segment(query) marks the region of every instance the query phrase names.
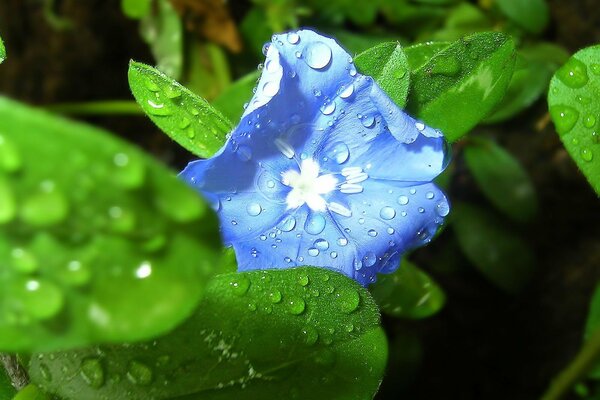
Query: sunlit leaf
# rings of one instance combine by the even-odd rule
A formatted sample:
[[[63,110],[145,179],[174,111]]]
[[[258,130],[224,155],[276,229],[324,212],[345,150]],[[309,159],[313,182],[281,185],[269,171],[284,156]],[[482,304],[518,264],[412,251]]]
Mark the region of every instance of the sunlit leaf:
[[[226,135],[232,128],[231,123],[219,112],[205,100],[197,96],[175,81],[159,71],[147,65],[135,62],[131,62],[129,69],[129,81],[130,87],[137,101],[152,120],[161,130],[182,146],[197,156],[205,158],[212,156],[224,143]]]
[[[243,77],[236,81],[224,90],[216,99],[212,101],[212,105],[220,111],[226,117],[233,121],[238,121],[241,117],[244,110],[244,105],[253,97],[253,89],[256,85],[260,74],[258,70]]]
[[[382,274],[378,275],[377,282],[370,286],[371,293],[383,312],[389,315],[398,317],[416,319],[425,318],[433,315],[439,311],[445,304],[445,294],[432,278],[408,260],[403,260],[398,270],[391,274]]]
[[[213,279],[200,306],[192,317],[170,334],[153,342],[123,346],[107,346],[54,354],[34,355],[31,359],[29,371],[34,382],[65,399],[100,398],[142,400],[153,398],[204,399],[271,399],[286,398],[336,400],[371,399],[379,386],[386,363],[387,345],[385,336],[380,327],[377,307],[367,291],[353,280],[335,272],[314,268],[298,268],[283,270],[268,270],[220,275]]]
[[[427,63],[414,72],[411,78],[411,90],[409,94],[408,110],[428,124],[443,131],[449,141],[455,141],[468,132],[488,114],[500,101],[504,95],[513,71],[515,56],[514,42],[507,36],[501,33],[488,32],[473,35],[460,40],[438,53]]]
[[[462,251],[473,264],[487,279],[500,288],[510,293],[516,293],[527,283],[532,274],[534,267],[534,256],[532,250],[520,236],[494,215],[481,208],[463,203],[454,204],[452,225]]]
[[[534,187],[529,176],[519,162],[512,155],[492,141],[480,138],[469,143],[464,150],[465,161],[478,185],[490,201],[498,209],[516,221],[523,222],[531,219],[537,211],[537,199]]]
[[[600,46],[598,45],[581,50],[571,57],[556,73],[552,79],[548,96],[548,102],[551,116],[553,120],[557,131],[565,147],[596,192],[600,195],[600,103],[597,99],[600,88]]]
[[[430,61],[431,58],[441,51],[448,47],[452,43],[443,41],[437,42],[433,41],[431,42],[426,42],[413,45],[406,47],[403,49],[406,56],[411,71],[415,71]]]
[[[63,119],[25,106],[5,98],[0,98],[0,262],[3,266],[0,281],[0,349],[4,351],[20,351],[64,348],[100,342],[137,340],[150,337],[170,329],[191,313],[203,292],[205,282],[212,273],[212,265],[221,253],[216,216],[195,192],[139,150],[97,128]]]
[[[387,42],[369,49],[356,56],[354,60],[357,67],[361,72],[374,78],[375,80],[386,93],[401,109],[406,105],[410,82],[410,77],[407,59],[402,49],[401,45],[397,42]]]
[[[51,398],[34,384],[29,384],[18,392],[12,400],[51,400]]]
[[[549,21],[550,13],[546,0],[496,0],[496,3],[501,12],[517,25],[526,30],[532,33],[541,33],[546,27]]]
[[[143,18],[149,14],[152,4],[152,0],[121,0],[121,8],[124,14],[130,18],[137,19]]]

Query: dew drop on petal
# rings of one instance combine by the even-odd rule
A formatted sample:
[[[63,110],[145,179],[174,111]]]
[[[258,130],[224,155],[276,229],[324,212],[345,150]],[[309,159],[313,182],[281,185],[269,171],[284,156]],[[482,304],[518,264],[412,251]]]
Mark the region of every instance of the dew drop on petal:
[[[340,98],[345,99],[349,98],[354,92],[354,86],[351,82],[347,87],[343,88],[343,89],[340,93]]]
[[[338,245],[342,246],[346,246],[348,244],[348,240],[345,238],[339,238],[337,242],[338,244]]]
[[[388,206],[384,207],[380,210],[380,217],[385,220],[389,220],[393,219],[396,215],[396,211],[391,207]]]
[[[371,228],[368,232],[368,235],[372,237],[376,237],[378,234],[376,230],[372,229]]]
[[[342,164],[348,160],[350,154],[348,146],[342,142],[335,142],[327,152],[327,156],[332,159],[336,161],[338,164]]]
[[[335,111],[336,107],[336,103],[333,101],[327,101],[320,109],[323,114],[326,115],[330,115]]]
[[[293,216],[289,216],[281,223],[279,227],[282,231],[287,232],[288,232],[294,229],[296,225],[296,220]]]
[[[407,196],[403,195],[401,196],[399,196],[397,202],[401,205],[407,205],[409,202],[409,198]]]
[[[251,216],[257,216],[262,212],[262,208],[259,203],[251,202],[253,203],[249,203],[246,208],[247,213]]]
[[[299,43],[300,40],[300,36],[295,32],[291,32],[287,34],[287,41],[291,44],[295,45],[295,44]]]
[[[374,265],[376,263],[377,259],[376,255],[372,252],[368,251],[370,252],[365,253],[364,257],[363,258],[363,263],[366,267],[370,267]]]
[[[444,200],[437,204],[436,209],[437,214],[442,217],[448,216],[450,209],[448,202]]]
[[[318,41],[309,44],[305,50],[305,58],[306,62],[311,68],[316,69],[322,69],[329,65],[331,61],[332,57],[332,52],[330,47],[324,43]]]
[[[312,213],[307,219],[305,225],[305,229],[307,233],[314,235],[320,234],[325,228],[326,222],[325,218],[321,215],[316,213]]]
[[[323,239],[319,239],[314,242],[314,247],[320,250],[326,250],[329,248],[329,244],[327,240]]]
[[[308,254],[313,257],[315,257],[319,255],[320,251],[318,249],[314,248],[309,248],[308,250]]]
[[[375,123],[375,119],[374,116],[364,116],[361,118],[361,122],[364,127],[369,128],[373,127]]]
[[[429,199],[433,199],[435,197],[434,193],[430,191],[431,192],[427,192],[426,194],[426,198]]]

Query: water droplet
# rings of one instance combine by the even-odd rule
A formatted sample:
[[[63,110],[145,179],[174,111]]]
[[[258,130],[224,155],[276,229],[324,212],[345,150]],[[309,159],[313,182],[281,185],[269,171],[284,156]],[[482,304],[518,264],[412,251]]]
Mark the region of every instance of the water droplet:
[[[310,281],[308,276],[303,274],[298,277],[298,284],[302,286],[306,286],[308,285]]]
[[[436,195],[432,192],[427,192],[426,194],[426,198],[429,199],[433,199],[435,196]]]
[[[340,93],[340,98],[345,99],[349,98],[354,92],[354,86],[351,82],[347,87],[343,88],[341,92]]]
[[[251,202],[253,203],[249,203],[246,207],[246,210],[249,216],[257,216],[262,212],[262,208],[259,203]]]
[[[291,231],[295,228],[296,224],[296,220],[293,216],[289,216],[281,223],[279,227],[282,231],[287,232]]]
[[[583,148],[580,152],[581,158],[585,161],[589,162],[593,160],[593,154],[591,150],[587,148]]]
[[[461,68],[460,62],[458,60],[455,56],[439,56],[435,58],[435,64],[431,68],[431,74],[437,74],[451,77],[456,75],[460,72]]]
[[[424,213],[425,211],[426,210],[422,207],[419,207],[418,210],[419,213]]]
[[[446,217],[449,213],[450,209],[448,202],[444,200],[437,204],[436,209],[437,214],[442,217]]]
[[[307,45],[304,56],[307,64],[314,69],[322,69],[326,67],[331,62],[332,56],[332,52],[329,46],[322,42],[316,41],[318,42],[313,42]]]
[[[348,146],[342,142],[334,142],[331,146],[326,153],[329,158],[335,160],[338,164],[342,164],[348,160],[350,154]]]
[[[600,64],[594,63],[590,65],[590,69],[591,69],[593,74],[598,75],[600,75]]]
[[[400,197],[399,195],[397,202],[401,205],[407,205],[409,202],[409,198],[407,196],[403,195],[401,195]]]
[[[425,129],[425,124],[419,121],[415,123],[415,126],[417,130],[421,132],[422,131]]]
[[[589,128],[593,128],[593,127],[596,123],[596,118],[592,115],[590,114],[586,116],[583,122],[585,127]]]
[[[69,209],[69,204],[67,199],[52,181],[45,181],[41,183],[39,191],[26,199],[25,200],[20,211],[21,218],[27,223],[34,226],[43,227],[51,226],[63,221],[67,217]]]
[[[314,243],[314,245],[317,249],[322,250],[327,250],[329,247],[329,243],[327,240],[323,239],[317,239]]]
[[[61,275],[61,280],[68,285],[77,287],[82,286],[86,284],[90,281],[92,273],[90,269],[87,265],[78,260],[72,260],[66,263]]]
[[[91,387],[95,389],[102,387],[105,381],[105,376],[104,369],[100,360],[96,358],[87,358],[82,361],[80,368],[80,374],[83,380]]]
[[[345,313],[351,313],[357,309],[360,303],[360,296],[357,290],[347,288],[342,288],[335,294],[340,310]]]
[[[280,302],[282,299],[282,295],[280,291],[278,290],[274,290],[270,293],[269,294],[269,300],[273,303],[275,304]]]
[[[317,235],[321,233],[325,229],[326,223],[326,219],[320,214],[316,213],[312,213],[307,219],[305,224],[305,228],[306,232],[313,235]]]
[[[579,112],[575,109],[571,107],[562,105],[552,106],[550,111],[554,121],[556,125],[557,130],[560,134],[564,134],[569,132],[573,127],[577,121],[579,117]]]
[[[310,256],[315,257],[319,255],[320,251],[318,249],[314,248],[309,248],[308,251],[307,251]]]
[[[22,162],[20,154],[15,145],[6,137],[0,134],[0,168],[7,172],[14,172],[21,168]]]
[[[246,294],[249,289],[250,285],[250,280],[245,276],[240,274],[236,274],[232,279],[229,284],[233,291],[237,296],[242,296]]]
[[[252,152],[250,148],[246,146],[239,146],[236,152],[237,155],[240,160],[245,162],[250,160],[252,157]]]
[[[168,116],[172,114],[172,113],[168,106],[164,103],[158,103],[152,100],[148,99],[147,103],[150,107],[146,109],[148,113],[155,116]]]
[[[110,229],[115,232],[122,233],[126,233],[130,232],[134,230],[136,225],[136,218],[134,213],[127,209],[125,209],[119,206],[113,206],[108,209],[109,223]]]
[[[584,86],[588,81],[587,67],[584,63],[580,61],[575,58],[570,58],[557,72],[558,78],[566,85],[572,88],[580,88]]]
[[[348,244],[348,240],[345,238],[339,238],[337,241],[338,245],[342,246],[346,246]]]
[[[361,118],[361,122],[364,127],[369,128],[373,127],[375,123],[375,119],[374,116],[364,116]]]
[[[310,326],[307,326],[302,329],[301,334],[305,343],[310,346],[315,344],[317,342],[318,338],[318,333],[316,329]]]
[[[290,313],[294,315],[298,315],[302,314],[305,310],[306,305],[304,300],[298,297],[291,297],[287,302],[287,308]]]
[[[580,103],[584,105],[587,105],[591,103],[592,101],[592,99],[588,97],[579,95],[576,98],[576,100]]]
[[[287,41],[291,44],[295,45],[295,44],[299,43],[300,40],[300,36],[295,32],[291,32],[287,34]]]
[[[127,373],[127,378],[134,384],[143,386],[148,385],[152,382],[153,377],[153,373],[150,367],[143,363],[135,360],[129,363]]]
[[[370,267],[374,265],[376,263],[377,259],[376,255],[372,252],[369,251],[368,253],[367,251],[363,257],[363,263],[366,267]]]
[[[387,233],[391,235],[395,233],[395,230],[393,228],[389,227],[387,229]]]
[[[384,207],[380,210],[380,217],[385,220],[389,220],[393,219],[396,215],[396,211],[391,207],[388,206]]]
[[[334,101],[328,100],[320,109],[323,115],[330,115],[334,112],[336,108],[336,104]]]
[[[372,237],[376,237],[378,234],[376,230],[372,229],[371,228],[368,232],[368,235]]]

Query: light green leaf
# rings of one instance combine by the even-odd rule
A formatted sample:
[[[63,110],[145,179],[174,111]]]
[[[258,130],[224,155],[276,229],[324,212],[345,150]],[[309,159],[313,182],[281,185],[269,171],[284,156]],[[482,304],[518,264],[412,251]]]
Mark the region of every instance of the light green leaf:
[[[1,37],[0,38],[0,65],[6,58],[6,53],[5,46]]]
[[[12,400],[51,400],[49,396],[41,390],[34,384],[29,384],[18,392]]]
[[[521,237],[507,226],[499,219],[485,210],[472,205],[458,203],[453,206],[453,221],[451,225],[455,232],[459,245],[466,256],[485,277],[498,287],[510,293],[516,293],[526,284],[532,275],[534,268],[534,256],[532,250]]]
[[[131,61],[129,68],[129,84],[134,96],[143,109],[157,126],[179,144],[197,156],[204,158],[210,157],[224,144],[226,135],[232,128],[232,124],[205,100],[197,96],[175,81],[159,71],[147,65]]]
[[[501,12],[517,25],[531,33],[538,34],[544,30],[548,24],[550,15],[549,8],[545,0],[496,0],[496,3]]]
[[[216,216],[197,193],[136,148],[96,128],[57,117],[0,97],[0,263],[3,267],[0,279],[0,349],[4,351],[38,351],[79,346],[97,342],[138,340],[151,337],[170,329],[191,313],[203,292],[205,282],[212,273],[212,266],[220,255],[220,243]]]
[[[556,73],[551,81],[548,99],[550,113],[562,142],[567,150],[596,192],[600,196],[600,133],[599,129],[600,115],[600,103],[597,99],[600,88],[600,44],[582,50],[573,55]]]
[[[597,286],[593,294],[590,304],[584,334],[584,339],[587,340],[600,328],[600,286]],[[588,376],[593,379],[600,379],[600,363],[596,363],[595,367],[588,373]]]
[[[157,68],[174,79],[179,79],[183,69],[183,26],[182,21],[169,0],[157,0],[157,7],[150,13],[141,20],[140,29],[140,34],[149,45],[157,64]]]
[[[430,61],[415,71],[411,79],[411,90],[409,96],[408,110],[429,125],[442,130],[450,142],[455,141],[468,132],[484,118],[500,101],[504,95],[513,72],[515,53],[514,43],[509,37],[501,33],[487,32],[469,36],[454,43],[434,56]]]
[[[379,85],[396,104],[399,108],[404,108],[406,104],[410,82],[409,66],[405,55],[399,42],[387,42],[369,49],[358,55],[354,59],[357,68],[364,74],[373,77]]]
[[[53,354],[35,355],[31,358],[29,372],[32,380],[50,392],[58,394],[65,399],[103,398],[132,400],[154,398],[200,399],[204,400],[241,398],[248,400],[290,398],[318,400],[355,400],[372,399],[379,385],[386,365],[387,342],[379,323],[377,306],[366,290],[354,281],[338,273],[318,268],[296,268],[283,270],[267,270],[219,275],[210,282],[206,295],[192,318],[166,336],[147,343],[93,348]]]
[[[243,77],[236,81],[224,90],[211,104],[232,121],[239,121],[244,111],[244,104],[250,101],[253,95],[253,89],[256,85],[260,75],[259,71],[255,71]]]
[[[121,8],[123,13],[128,17],[134,19],[140,19],[148,15],[151,9],[152,0],[121,0]]]
[[[516,221],[523,222],[530,220],[537,213],[537,199],[534,187],[529,176],[519,162],[508,152],[490,140],[481,138],[471,141],[465,146],[464,153],[465,160],[470,171],[482,191],[495,207]]]
[[[397,317],[415,319],[430,317],[442,309],[445,303],[445,294],[432,278],[414,264],[407,260],[403,260],[398,270],[391,274],[380,274],[376,283],[372,284],[369,288],[372,295],[384,313]]]
[[[406,47],[403,49],[406,56],[411,71],[414,71],[420,68],[428,62],[438,53],[451,45],[451,42],[433,42],[426,42],[413,45]]]

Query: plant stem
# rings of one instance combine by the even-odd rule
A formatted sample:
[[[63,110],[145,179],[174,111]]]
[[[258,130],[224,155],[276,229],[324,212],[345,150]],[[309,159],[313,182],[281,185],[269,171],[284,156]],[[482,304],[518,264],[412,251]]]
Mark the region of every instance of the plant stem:
[[[106,101],[79,102],[69,103],[63,103],[48,105],[45,108],[49,111],[63,114],[78,115],[144,115],[144,113],[140,106],[135,101],[123,100],[110,100]]]
[[[558,400],[562,398],[571,390],[573,386],[583,379],[589,370],[593,367],[600,357],[600,329],[597,329],[587,341],[570,364],[557,375],[551,383],[545,394],[541,398],[541,400]]]

